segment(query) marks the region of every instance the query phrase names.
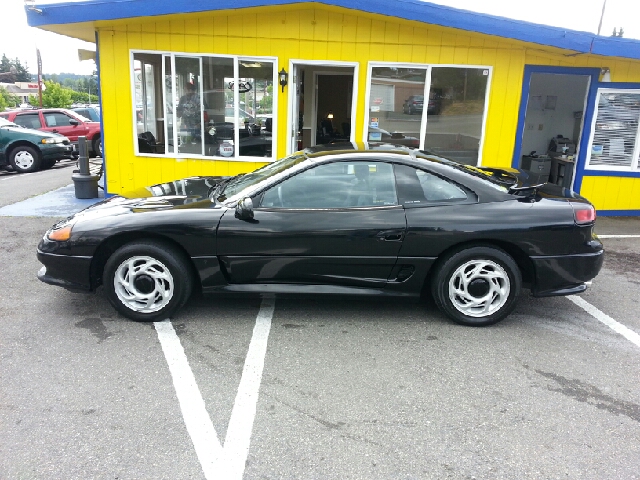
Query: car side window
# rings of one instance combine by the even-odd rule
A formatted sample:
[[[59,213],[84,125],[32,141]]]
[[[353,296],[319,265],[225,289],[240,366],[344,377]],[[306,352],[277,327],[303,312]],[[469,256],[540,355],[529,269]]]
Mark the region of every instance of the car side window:
[[[45,122],[47,127],[55,127],[70,126],[71,117],[68,116],[62,113],[56,112],[50,113],[44,113]]]
[[[13,121],[17,124],[24,127],[34,129],[38,129],[42,128],[40,117],[38,113],[33,113],[31,114],[25,114],[17,115]]]
[[[458,203],[466,201],[470,198],[468,192],[463,188],[455,183],[434,174],[412,167],[404,165],[396,165],[396,177],[398,185],[398,190],[400,202],[404,205],[416,205],[416,206],[441,203]]]
[[[398,204],[392,165],[380,162],[356,161],[358,162],[338,162],[317,166],[285,180],[266,191],[262,197],[261,207],[270,208],[287,208],[324,209],[390,206]]]

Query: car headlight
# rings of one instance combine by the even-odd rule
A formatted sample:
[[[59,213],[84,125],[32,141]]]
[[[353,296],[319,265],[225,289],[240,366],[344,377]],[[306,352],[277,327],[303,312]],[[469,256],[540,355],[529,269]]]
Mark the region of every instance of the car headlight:
[[[65,220],[56,224],[47,232],[46,237],[51,240],[60,242],[69,240],[72,230],[75,221]]]
[[[55,137],[43,138],[41,141],[42,144],[54,144],[63,143],[69,140],[65,137],[61,136],[59,137]]]

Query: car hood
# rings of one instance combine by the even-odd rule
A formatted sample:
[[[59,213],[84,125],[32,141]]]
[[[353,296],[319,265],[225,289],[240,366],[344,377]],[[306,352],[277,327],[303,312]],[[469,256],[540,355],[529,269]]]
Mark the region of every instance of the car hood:
[[[133,190],[101,201],[70,217],[76,221],[92,220],[109,216],[119,216],[123,214],[165,211],[187,209],[213,209],[221,207],[210,199],[210,195],[217,184],[226,177],[192,177]]]
[[[34,136],[41,139],[44,138],[58,137],[62,135],[54,133],[45,132],[33,129],[16,126],[17,127],[6,126],[8,127],[3,127],[3,130],[22,135],[29,135]]]
[[[215,176],[198,176],[185,178],[169,182],[154,185],[123,192],[119,196],[128,199],[156,199],[149,202],[166,201],[175,205],[179,204],[182,198],[184,203],[192,203],[199,200],[208,200],[211,194],[219,182],[229,177]]]

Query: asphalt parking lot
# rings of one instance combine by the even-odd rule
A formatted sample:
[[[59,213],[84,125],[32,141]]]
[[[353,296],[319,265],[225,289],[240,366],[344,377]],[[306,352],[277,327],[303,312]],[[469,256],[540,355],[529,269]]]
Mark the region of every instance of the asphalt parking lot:
[[[640,319],[635,296],[640,282],[640,219],[600,218],[597,225],[607,250],[604,268],[589,290],[578,297],[535,299],[523,294],[515,311],[507,320],[488,328],[468,328],[450,323],[431,303],[411,304],[396,300],[364,300],[348,298],[193,298],[175,318],[154,324],[138,324],[119,317],[100,290],[96,295],[75,294],[38,282],[35,245],[56,217],[7,215],[0,210],[0,227],[5,236],[0,245],[0,283],[3,287],[0,316],[0,479],[198,479],[205,478],[286,479],[556,479],[640,479]],[[11,205],[11,198],[22,200],[65,184],[67,172],[62,167],[37,177],[0,181],[0,208]]]

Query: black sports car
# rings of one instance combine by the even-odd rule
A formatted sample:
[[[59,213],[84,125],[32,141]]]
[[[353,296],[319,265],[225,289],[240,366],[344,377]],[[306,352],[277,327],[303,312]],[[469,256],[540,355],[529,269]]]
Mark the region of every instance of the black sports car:
[[[470,167],[424,152],[396,146],[343,144],[304,150],[244,175],[229,178],[195,177],[152,186],[128,195],[109,198],[54,225],[38,245],[38,258],[44,265],[37,276],[44,282],[74,290],[92,291],[102,284],[111,303],[123,316],[143,322],[166,318],[188,300],[192,291],[221,292],[344,294],[417,298],[430,292],[439,308],[456,322],[467,325],[487,325],[505,318],[513,309],[522,287],[529,288],[534,296],[570,295],[584,291],[587,283],[597,275],[603,262],[603,246],[594,233],[595,209],[585,198],[559,186],[529,184],[524,171]]]

